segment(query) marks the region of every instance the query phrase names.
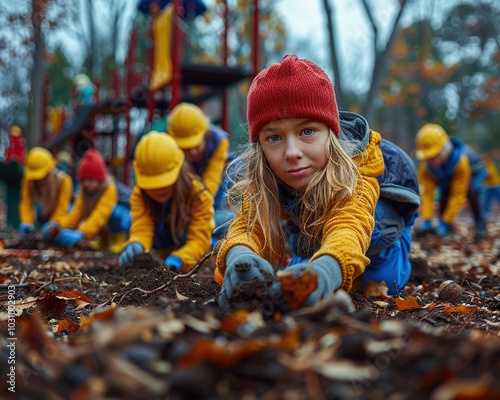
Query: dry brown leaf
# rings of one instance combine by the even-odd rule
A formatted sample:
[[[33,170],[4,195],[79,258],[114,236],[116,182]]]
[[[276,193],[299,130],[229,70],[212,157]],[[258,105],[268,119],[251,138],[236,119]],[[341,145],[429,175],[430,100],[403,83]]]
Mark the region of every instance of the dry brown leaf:
[[[362,294],[366,297],[373,297],[377,298],[386,299],[390,297],[388,294],[388,288],[386,283],[382,281],[383,282],[377,283],[373,281],[369,280],[368,279],[367,285],[364,289]]]
[[[421,308],[418,302],[418,299],[414,296],[410,296],[404,299],[400,297],[396,297],[395,300],[397,307],[399,311],[403,311],[417,309]]]
[[[278,272],[277,276],[282,287],[284,296],[287,303],[292,309],[296,309],[302,305],[310,294],[317,288],[317,275],[312,272],[309,268],[306,268],[302,274],[296,275],[291,272],[282,271]]]
[[[455,306],[448,305],[444,308],[443,312],[448,313],[459,313],[470,314],[472,311],[474,307],[477,308],[477,306],[471,307],[470,308],[464,305],[461,305]]]
[[[58,321],[57,333],[62,333],[65,331],[72,333],[76,332],[80,329],[80,325],[74,322],[67,319],[63,319],[63,320]]]
[[[84,295],[72,290],[68,291],[66,291],[56,294],[56,297],[60,299],[69,300],[76,300],[83,301],[87,303],[92,303],[92,302],[89,298]]]

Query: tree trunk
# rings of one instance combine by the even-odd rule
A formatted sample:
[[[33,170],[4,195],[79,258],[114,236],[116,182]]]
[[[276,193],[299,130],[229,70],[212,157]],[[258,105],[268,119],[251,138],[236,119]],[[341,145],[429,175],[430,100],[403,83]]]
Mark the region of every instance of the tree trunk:
[[[34,45],[33,62],[30,78],[31,88],[31,102],[29,114],[29,120],[27,136],[27,140],[28,148],[38,145],[42,136],[44,119],[42,114],[46,111],[42,109],[44,104],[43,98],[44,94],[43,89],[44,63],[45,45],[43,35],[41,29],[41,25],[43,18],[43,12],[46,6],[46,2],[42,1],[32,0],[32,11],[31,16],[33,28]]]
[[[369,17],[371,20],[374,33],[374,51],[375,57],[370,87],[366,97],[362,108],[362,112],[368,121],[372,120],[374,109],[374,101],[380,89],[383,75],[388,57],[392,49],[397,34],[399,30],[399,23],[405,7],[407,3],[407,0],[401,0],[401,5],[398,14],[395,19],[389,38],[384,49],[380,51],[377,47],[377,39],[378,41],[376,25],[371,17],[366,0],[362,0]]]
[[[330,60],[334,75],[334,83],[337,102],[337,105],[339,109],[343,108],[345,104],[340,71],[338,60],[336,43],[334,33],[334,20],[332,17],[332,8],[329,0],[323,0],[323,4],[327,21],[327,26],[328,36],[330,47]]]

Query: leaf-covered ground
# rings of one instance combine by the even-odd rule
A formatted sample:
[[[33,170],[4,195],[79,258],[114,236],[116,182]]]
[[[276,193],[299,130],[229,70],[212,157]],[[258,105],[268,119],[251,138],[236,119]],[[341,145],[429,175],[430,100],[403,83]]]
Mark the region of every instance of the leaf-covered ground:
[[[183,277],[165,269],[154,254],[143,255],[127,268],[118,269],[116,254],[80,249],[65,252],[35,235],[21,240],[14,233],[1,232],[5,249],[0,252],[0,326],[2,371],[6,371],[0,382],[1,398],[32,399],[315,399],[498,399],[500,393],[500,219],[491,220],[487,239],[477,243],[473,242],[470,219],[462,218],[454,236],[443,240],[430,236],[415,238],[412,256],[413,274],[406,288],[397,296],[387,296],[383,285],[373,284],[366,292],[338,293],[328,301],[315,307],[280,313],[264,299],[259,300],[258,288],[252,287],[241,299],[249,299],[242,309],[224,313],[215,302],[220,287],[212,279],[213,263],[209,258],[193,276]],[[15,366],[15,381],[7,375]],[[15,393],[8,390],[14,383]]]

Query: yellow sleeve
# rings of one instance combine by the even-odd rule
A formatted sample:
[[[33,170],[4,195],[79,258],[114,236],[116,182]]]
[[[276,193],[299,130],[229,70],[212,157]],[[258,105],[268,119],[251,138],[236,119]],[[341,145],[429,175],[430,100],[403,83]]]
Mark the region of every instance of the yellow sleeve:
[[[76,229],[83,218],[84,212],[83,201],[83,197],[80,189],[79,193],[77,195],[72,209],[69,214],[64,214],[58,217],[53,221],[59,224],[61,229]]]
[[[137,242],[141,244],[145,250],[149,250],[152,248],[154,235],[154,220],[152,214],[148,210],[146,203],[141,193],[141,190],[136,186],[134,186],[130,198],[131,215],[132,221],[128,241],[123,245],[123,249],[129,244],[133,242]]]
[[[463,154],[454,171],[450,184],[450,191],[448,199],[444,209],[442,212],[442,220],[447,223],[450,224],[454,222],[464,204],[468,192],[471,176],[471,169],[469,160],[466,154]]]
[[[236,214],[227,231],[226,239],[221,242],[221,247],[217,253],[216,262],[216,269],[215,274],[221,276],[225,276],[226,264],[226,256],[230,249],[238,245],[243,245],[247,247],[251,250],[265,259],[270,260],[271,256],[264,245],[264,236],[260,227],[255,227],[251,235],[249,234],[250,230],[248,223],[250,211],[250,207],[249,203],[244,203],[240,212]]]
[[[383,173],[384,166],[382,153],[380,147],[381,136],[372,130],[369,144],[366,151],[353,158],[357,163],[362,177],[358,182],[354,196],[349,203],[340,208],[336,208],[331,211],[331,217],[324,227],[321,246],[319,250],[311,257],[311,261],[324,255],[328,255],[334,258],[339,262],[343,277],[342,288],[347,291],[351,289],[354,279],[361,275],[369,263],[369,259],[364,255],[368,249],[374,225],[374,215],[376,204],[379,198],[380,190],[377,177]]]
[[[437,182],[433,175],[429,172],[426,166],[425,162],[421,162],[418,167],[417,172],[419,184],[420,186],[421,204],[420,218],[424,220],[431,220],[434,216],[434,209],[435,191]]]
[[[170,253],[179,257],[183,260],[183,266],[182,271],[185,273],[189,271],[210,251],[211,243],[211,237],[215,224],[213,218],[214,214],[213,203],[213,197],[207,190],[203,190],[203,184],[194,178],[191,196],[195,198],[192,206],[190,219],[185,244]]]
[[[215,196],[220,186],[225,165],[229,156],[229,140],[226,138],[222,139],[217,148],[212,155],[209,160],[206,168],[202,174],[202,178],[204,182],[207,189]]]
[[[69,207],[71,200],[73,186],[71,178],[68,174],[62,180],[60,184],[59,192],[57,202],[55,208],[50,216],[49,220],[55,220],[62,216],[66,215],[68,213]]]
[[[101,195],[94,208],[86,220],[81,223],[78,227],[78,230],[85,234],[86,239],[91,239],[97,234],[108,224],[113,211],[118,201],[118,191],[116,186],[113,182],[108,187]]]
[[[29,224],[34,224],[36,218],[33,205],[33,200],[31,186],[31,182],[22,177],[21,182],[20,200],[19,207],[20,223]]]

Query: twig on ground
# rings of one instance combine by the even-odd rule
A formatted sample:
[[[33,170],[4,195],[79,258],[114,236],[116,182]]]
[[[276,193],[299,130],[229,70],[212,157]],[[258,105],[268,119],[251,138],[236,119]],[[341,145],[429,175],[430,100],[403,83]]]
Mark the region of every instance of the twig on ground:
[[[214,254],[217,249],[218,251],[218,246],[215,246],[213,250],[206,254],[194,268],[188,272],[184,274],[179,274],[174,277],[173,280],[177,280],[179,278],[187,278],[191,276],[196,273],[207,260]]]
[[[46,287],[54,283],[57,283],[62,281],[71,280],[78,280],[87,279],[83,277],[64,277],[62,278],[52,279],[51,281],[44,284],[36,290],[33,294],[33,296],[36,295],[42,290]]]

